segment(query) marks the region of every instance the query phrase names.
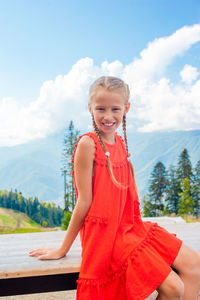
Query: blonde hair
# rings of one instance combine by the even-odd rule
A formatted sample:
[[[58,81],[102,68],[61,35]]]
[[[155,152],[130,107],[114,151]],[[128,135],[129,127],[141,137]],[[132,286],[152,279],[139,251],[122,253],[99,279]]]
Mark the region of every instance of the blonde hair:
[[[105,90],[114,91],[118,90],[118,91],[123,93],[125,98],[125,104],[127,104],[129,100],[130,96],[130,92],[129,87],[122,79],[116,77],[110,76],[102,76],[94,81],[94,83],[90,86],[89,91],[89,103],[91,103],[94,96],[97,90],[97,89],[101,87],[107,89]]]
[[[103,88],[110,91],[118,91],[122,93],[123,93],[125,100],[125,104],[127,104],[129,100],[130,94],[129,86],[121,79],[116,77],[110,76],[103,76],[94,81],[94,83],[90,86],[89,91],[89,103],[92,103],[93,97],[94,97],[97,90],[102,87]],[[121,188],[126,188],[128,187],[117,181],[114,175],[111,163],[109,156],[107,156],[107,160],[108,168],[110,175],[114,184]],[[105,145],[102,140],[100,132],[95,122],[93,114],[92,115],[93,127],[96,134],[102,147],[106,154],[107,150]],[[126,131],[126,113],[123,117],[122,125],[123,129],[123,133],[125,144],[127,155],[129,158],[128,145]],[[136,188],[135,175],[134,169],[133,165],[129,159],[129,163],[131,168],[134,184]]]

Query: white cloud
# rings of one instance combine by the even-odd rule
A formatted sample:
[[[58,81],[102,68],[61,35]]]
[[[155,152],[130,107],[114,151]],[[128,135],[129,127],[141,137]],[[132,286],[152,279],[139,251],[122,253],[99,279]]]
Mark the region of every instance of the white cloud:
[[[186,87],[180,86],[175,86],[170,84],[170,80],[165,78],[161,78],[158,82],[150,84],[143,89],[145,90],[141,93],[140,97],[144,99],[142,107],[137,108],[135,113],[137,121],[142,119],[143,123],[138,129],[139,131],[148,132],[156,130],[183,130],[200,129],[200,103],[199,99],[200,91],[200,80],[195,83],[194,85],[187,89]],[[132,117],[134,120],[134,112]]]
[[[173,85],[168,78],[163,77],[164,72],[169,64],[178,56],[183,55],[185,51],[189,49],[192,45],[200,41],[200,25],[195,25],[191,26],[185,26],[178,30],[170,36],[157,39],[147,45],[149,46],[140,53],[140,58],[135,58],[134,61],[125,67],[122,77],[130,86],[133,97],[133,110],[131,110],[131,117],[134,128],[140,131],[169,130],[178,130],[195,129],[200,128],[200,120],[199,83],[195,81],[194,86],[189,87],[184,85]],[[194,76],[194,70],[190,71],[190,78],[197,79]]]
[[[117,60],[109,64],[107,61],[104,61],[101,65],[101,71],[102,73],[107,75],[110,76],[117,76],[115,77],[121,76],[121,74],[123,70],[123,66],[121,62]]]
[[[80,128],[87,127],[88,119],[90,116],[87,109],[88,88],[92,81],[103,74],[119,76],[119,71],[122,65],[118,60],[110,64],[103,62],[101,67],[95,66],[91,58],[82,58],[72,68],[69,73],[63,76],[59,74],[54,81],[52,80],[44,82],[40,90],[40,94],[38,98],[27,106],[23,107],[19,105],[15,99],[11,98],[3,98],[0,102],[0,117],[1,121],[0,128],[0,146],[21,144],[37,138],[42,138],[49,134],[54,132],[66,126],[69,122],[69,120],[73,119],[76,126]]]
[[[130,85],[132,96],[131,102],[132,106],[128,115],[128,130],[137,130],[142,131],[191,129],[200,128],[200,103],[199,99],[200,89],[200,81],[196,80],[198,75],[198,70],[193,66],[185,67],[180,73],[183,83],[179,85],[175,85],[171,83],[170,79],[164,77],[166,68],[177,56],[181,55],[195,43],[200,42],[200,25],[195,25],[184,27],[178,30],[170,36],[159,38],[148,44],[147,48],[142,51],[139,58],[135,58],[133,62],[125,66],[118,60],[110,63],[106,61],[102,62],[100,66],[94,65],[93,59],[87,57],[79,60],[66,75],[58,75],[56,79],[44,82],[40,90],[39,96],[36,100],[25,106],[20,105],[14,98],[4,98],[0,100],[0,146],[13,145],[24,143],[34,139],[44,137],[66,126],[72,118],[76,127],[86,130],[91,129],[90,115],[87,109],[88,87],[98,77],[102,75],[109,75],[118,76],[122,78]]]
[[[198,68],[193,67],[190,65],[185,65],[183,69],[180,71],[180,75],[183,82],[190,84],[193,81],[198,77],[199,73],[197,69]]]
[[[175,32],[171,35],[167,37],[157,38],[152,42],[150,42],[146,48],[140,52],[140,58],[135,58],[133,62],[129,64],[124,68],[123,77],[127,82],[130,82],[130,84],[151,81],[157,79],[162,75],[166,68],[172,61],[176,57],[184,54],[184,52],[190,48],[194,44],[200,41],[200,25],[196,25],[190,26],[185,26]]]

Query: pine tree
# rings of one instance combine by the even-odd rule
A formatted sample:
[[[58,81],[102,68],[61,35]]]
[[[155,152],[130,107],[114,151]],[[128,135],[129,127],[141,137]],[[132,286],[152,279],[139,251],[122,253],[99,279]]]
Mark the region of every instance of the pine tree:
[[[76,197],[74,183],[72,173],[72,168],[73,168],[71,160],[72,160],[72,156],[74,151],[75,145],[76,142],[80,133],[80,131],[79,130],[75,130],[74,127],[73,121],[70,121],[69,128],[68,126],[67,131],[64,137],[63,149],[62,156],[62,163],[63,165],[61,169],[62,174],[64,177],[64,185],[65,185],[64,189],[65,209],[65,210],[69,211],[73,211],[74,207],[75,207]]]
[[[185,178],[189,179],[190,183],[191,183],[193,175],[192,169],[192,165],[191,163],[189,154],[187,149],[185,147],[182,152],[180,154],[178,160],[178,164],[176,174],[176,178],[178,187],[178,191],[179,197],[182,192],[183,194],[183,181]],[[180,202],[180,196],[179,198],[179,204]],[[179,212],[179,209],[178,210]]]
[[[196,167],[194,169],[193,175],[192,192],[192,197],[194,201],[194,214],[197,218],[200,214],[200,160],[198,161],[197,162]]]
[[[62,219],[62,224],[61,229],[63,230],[67,230],[68,227],[71,219],[72,213],[68,211],[65,211],[64,216]]]
[[[153,206],[150,202],[149,200],[149,196],[145,194],[146,195],[143,195],[140,207],[140,211],[143,216],[146,217],[150,217],[154,216],[154,210]]]
[[[166,200],[167,207],[170,213],[173,213],[178,214],[178,209],[179,199],[180,187],[179,183],[177,179],[177,171],[175,167],[176,166],[171,165],[166,173],[167,173],[167,182],[166,193],[166,197],[165,202]]]
[[[143,216],[146,217],[155,217],[156,215],[156,210],[154,206],[154,204],[153,204],[148,200],[144,200],[143,203]]]
[[[180,201],[178,207],[178,212],[180,215],[191,214],[193,213],[194,209],[194,202],[191,196],[191,187],[189,178],[184,178],[181,183],[181,187],[182,191],[180,194]]]
[[[188,178],[190,181],[193,174],[192,169],[192,165],[190,159],[190,157],[186,148],[181,152],[181,154],[179,156],[177,171],[177,178],[180,184],[184,178]]]
[[[161,213],[164,207],[164,202],[165,192],[167,184],[166,172],[165,167],[163,163],[159,161],[154,167],[153,171],[152,171],[150,179],[149,196],[150,202],[153,206],[155,210],[155,216],[157,216],[161,215]]]

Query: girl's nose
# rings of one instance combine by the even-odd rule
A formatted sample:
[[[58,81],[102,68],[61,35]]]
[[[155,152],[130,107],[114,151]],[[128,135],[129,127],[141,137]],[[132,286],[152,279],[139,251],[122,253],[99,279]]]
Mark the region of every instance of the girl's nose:
[[[108,121],[112,121],[113,120],[112,113],[109,113],[109,112],[104,115],[104,120]]]

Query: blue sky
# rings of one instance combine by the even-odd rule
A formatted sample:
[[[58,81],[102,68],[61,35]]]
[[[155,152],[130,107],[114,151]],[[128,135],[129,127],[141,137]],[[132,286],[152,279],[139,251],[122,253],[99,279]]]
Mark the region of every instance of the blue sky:
[[[141,57],[141,51],[149,48],[149,43],[155,43],[155,49],[159,49],[158,39],[162,45],[162,39],[172,37],[167,46],[163,48],[162,52],[172,49],[173,55],[162,57],[166,62],[169,58],[169,62],[162,65],[162,59],[153,65],[157,70],[151,78],[151,84],[142,88],[139,81],[136,90],[135,104],[137,109],[144,104],[144,96],[148,91],[152,92],[156,83],[156,96],[161,85],[167,89],[165,81],[159,82],[160,78],[170,79],[169,85],[176,85],[176,89],[171,90],[170,97],[177,97],[177,89],[183,88],[179,95],[188,92],[189,87],[192,97],[196,99],[193,90],[199,87],[200,56],[199,27],[193,28],[192,26],[200,24],[200,1],[163,0],[113,1],[86,1],[8,0],[0,1],[0,34],[1,38],[0,57],[0,102],[3,114],[8,113],[12,120],[14,113],[25,120],[18,126],[18,130],[12,130],[13,121],[7,122],[7,134],[8,138],[5,138],[5,128],[0,126],[0,137],[4,140],[0,145],[10,145],[19,144],[39,137],[43,137],[65,126],[68,119],[60,121],[63,117],[59,114],[69,100],[68,104],[73,105],[72,98],[84,97],[89,84],[96,74],[101,74],[106,71],[100,67],[103,62],[110,64],[117,61],[123,65],[108,71],[110,75],[118,75],[127,80],[130,85],[134,78],[132,74],[123,71],[136,60]],[[142,113],[136,109],[135,116],[133,111],[131,117],[135,117],[135,122],[131,119],[132,130],[150,131],[155,130],[176,130],[181,128],[180,119],[184,116],[189,119],[189,115],[177,115],[177,119],[172,127],[162,124],[159,119],[154,125],[152,120],[144,118],[145,108]],[[83,81],[79,82],[79,88],[76,87],[72,95],[65,91],[58,96],[63,87],[67,82],[64,77],[70,74],[73,66],[80,67]],[[51,103],[52,110],[47,112],[48,116],[45,123],[33,128],[27,122],[27,118],[31,119],[30,115],[33,116],[32,122],[37,122],[38,118],[46,110],[45,101]],[[183,124],[183,129],[187,130],[200,128],[196,116],[192,123]],[[173,43],[173,34],[181,28],[183,32],[174,37],[181,42]],[[54,103],[50,100],[55,94],[63,101]],[[84,124],[87,129],[86,119],[83,117],[77,125]],[[199,111],[197,99],[193,109]],[[180,78],[180,73],[186,65],[190,65],[185,70]],[[154,48],[149,55],[149,60],[157,55],[152,54]],[[87,59],[81,67],[77,62]],[[72,108],[70,111],[71,115],[78,115]],[[47,129],[40,132],[40,127],[44,126]],[[188,110],[187,103],[183,102],[184,108]],[[191,28],[191,32],[183,28],[185,27]],[[101,68],[100,72],[95,72],[96,68]],[[30,113],[23,113],[27,108]],[[82,97],[80,91],[81,87],[83,91]],[[177,111],[181,109],[176,104]],[[33,114],[37,110],[37,117]],[[184,41],[183,34],[188,42]],[[83,76],[87,73],[87,79]],[[180,50],[176,51],[180,45]]]

